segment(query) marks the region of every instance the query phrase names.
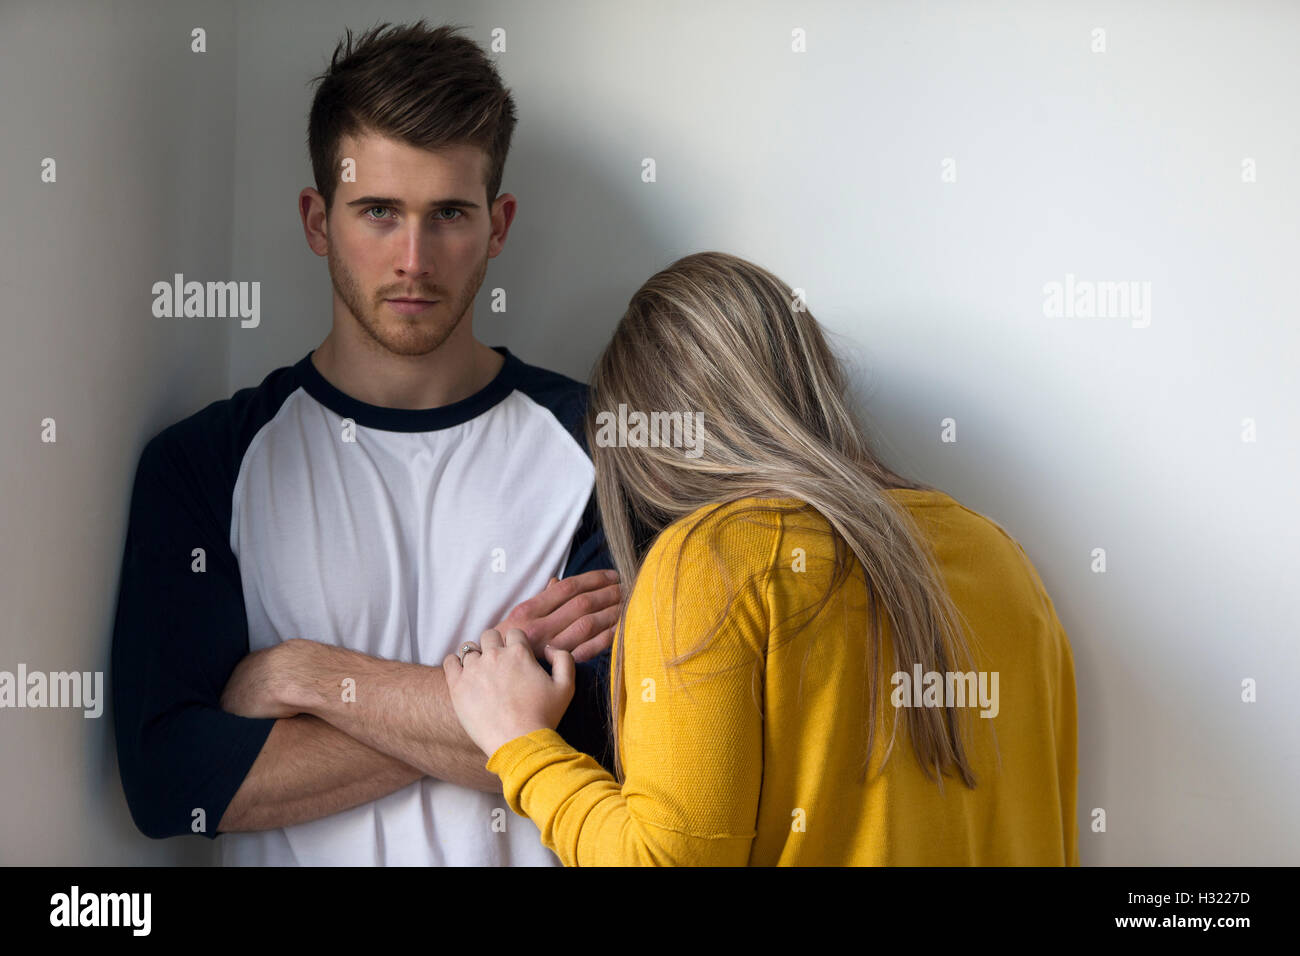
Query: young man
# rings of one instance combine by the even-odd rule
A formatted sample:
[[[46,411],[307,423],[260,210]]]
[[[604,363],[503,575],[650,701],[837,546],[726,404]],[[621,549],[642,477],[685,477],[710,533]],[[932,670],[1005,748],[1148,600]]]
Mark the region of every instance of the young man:
[[[523,629],[540,658],[547,642],[572,652],[579,663],[574,698],[560,728],[566,739],[607,763],[608,651],[621,595],[595,511],[593,467],[582,439],[586,386],[474,339],[471,308],[490,259],[501,251],[516,208],[514,196],[498,193],[515,117],[512,99],[482,49],[449,29],[421,24],[373,31],[339,46],[312,105],[309,140],[316,184],[298,198],[308,245],[327,260],[334,290],[332,330],[319,347],[294,364],[164,430],[145,447],[135,479],[114,638],[112,676],[119,763],[132,818],[149,837],[220,832],[225,864],[558,865],[532,822],[509,814],[496,777],[455,716],[439,663],[490,627]]]

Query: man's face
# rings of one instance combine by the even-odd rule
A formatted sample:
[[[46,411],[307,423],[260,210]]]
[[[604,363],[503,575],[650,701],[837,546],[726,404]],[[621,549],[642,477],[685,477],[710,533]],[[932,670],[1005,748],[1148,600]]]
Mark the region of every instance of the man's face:
[[[500,248],[492,241],[492,220],[486,204],[485,152],[472,146],[456,146],[433,152],[374,135],[343,139],[342,156],[355,160],[356,182],[339,182],[328,218],[328,265],[335,292],[368,335],[383,348],[399,355],[418,356],[438,349],[466,315],[485,276],[488,261]],[[405,298],[434,301],[410,304],[391,301]]]

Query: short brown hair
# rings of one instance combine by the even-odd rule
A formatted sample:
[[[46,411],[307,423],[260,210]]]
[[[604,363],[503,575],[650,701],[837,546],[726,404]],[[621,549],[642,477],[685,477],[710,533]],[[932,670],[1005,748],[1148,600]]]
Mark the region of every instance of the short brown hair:
[[[309,118],[308,145],[317,190],[324,196],[328,214],[339,180],[341,138],[372,131],[426,150],[464,144],[478,146],[487,153],[486,191],[489,205],[497,198],[516,118],[514,101],[486,53],[469,38],[459,35],[460,26],[430,27],[422,20],[402,27],[383,23],[358,37],[354,46],[351,29],[336,47],[329,68],[311,81],[322,81],[314,97]]]

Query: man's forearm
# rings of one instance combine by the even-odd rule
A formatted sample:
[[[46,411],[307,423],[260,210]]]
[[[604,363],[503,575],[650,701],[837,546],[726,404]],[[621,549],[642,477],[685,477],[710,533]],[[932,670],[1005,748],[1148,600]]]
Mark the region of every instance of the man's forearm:
[[[388,660],[329,645],[301,641],[288,667],[292,704],[371,748],[391,756],[428,775],[477,790],[501,793],[501,779],[485,769],[487,758],[463,730],[452,705],[442,668]]]
[[[302,715],[277,720],[252,767],[219,822],[218,830],[224,832],[265,830],[314,820],[383,797],[421,778],[422,772],[389,755],[374,750],[314,716]]]

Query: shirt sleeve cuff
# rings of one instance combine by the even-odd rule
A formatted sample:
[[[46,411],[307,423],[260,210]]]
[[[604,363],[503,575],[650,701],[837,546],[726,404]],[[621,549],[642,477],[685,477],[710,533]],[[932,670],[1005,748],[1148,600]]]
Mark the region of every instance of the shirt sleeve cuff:
[[[549,762],[545,759],[536,759],[542,755],[559,751],[576,752],[555,729],[540,728],[503,744],[488,758],[485,769],[498,775],[502,780],[503,794],[512,811],[521,816],[527,816],[520,803],[520,797],[524,787],[533,774]]]

